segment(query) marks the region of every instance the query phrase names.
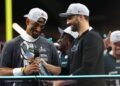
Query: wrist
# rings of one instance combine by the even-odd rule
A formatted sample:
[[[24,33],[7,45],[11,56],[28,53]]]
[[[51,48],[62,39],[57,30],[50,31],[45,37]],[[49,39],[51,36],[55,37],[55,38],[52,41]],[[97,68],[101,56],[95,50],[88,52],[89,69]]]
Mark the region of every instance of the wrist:
[[[23,74],[21,70],[23,68],[14,68],[13,71],[12,71],[14,76],[19,76],[23,75]]]
[[[22,67],[21,70],[22,74],[25,75],[26,75],[25,72],[25,67]]]

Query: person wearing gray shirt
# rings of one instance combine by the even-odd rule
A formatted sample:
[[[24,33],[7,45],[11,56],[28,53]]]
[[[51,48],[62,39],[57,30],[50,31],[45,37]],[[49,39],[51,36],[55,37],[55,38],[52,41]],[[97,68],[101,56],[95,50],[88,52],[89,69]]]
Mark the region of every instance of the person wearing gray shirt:
[[[40,66],[36,61],[29,59],[26,58],[27,56],[36,58],[36,57],[45,59],[45,61],[53,65],[58,66],[60,65],[58,56],[57,51],[57,50],[53,44],[48,42],[45,38],[41,37],[40,34],[45,25],[45,24],[47,20],[48,16],[46,12],[39,8],[32,8],[29,13],[23,17],[26,17],[26,33],[28,34],[21,35],[16,37],[12,40],[5,44],[5,45],[2,52],[1,63],[2,70],[0,71],[4,71],[3,75],[15,75],[13,76],[20,75],[18,76],[27,75],[33,75],[39,74],[42,70],[41,71]],[[39,86],[40,83],[38,81],[37,85],[34,80],[27,83],[14,83],[14,86]],[[28,50],[26,51],[24,51],[24,50],[23,48],[28,49],[31,51],[29,54]],[[21,48],[22,45],[25,45],[25,47]],[[35,52],[33,54],[32,50],[33,51]],[[33,49],[30,48],[32,47]]]

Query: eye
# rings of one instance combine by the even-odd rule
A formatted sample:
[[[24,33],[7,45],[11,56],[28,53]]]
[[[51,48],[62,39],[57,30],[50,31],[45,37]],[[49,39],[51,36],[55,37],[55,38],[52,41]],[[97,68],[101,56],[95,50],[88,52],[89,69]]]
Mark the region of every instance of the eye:
[[[39,24],[38,23],[34,23],[33,26],[35,27],[39,27]]]
[[[40,18],[37,22],[41,23],[45,23],[45,19],[44,18]]]
[[[70,20],[75,16],[71,15],[66,18],[69,20]]]
[[[45,25],[40,25],[40,28],[43,29],[44,29]]]
[[[45,24],[41,23],[36,23],[38,22],[34,23],[34,25],[32,26],[37,27],[41,27],[39,28],[44,29]]]

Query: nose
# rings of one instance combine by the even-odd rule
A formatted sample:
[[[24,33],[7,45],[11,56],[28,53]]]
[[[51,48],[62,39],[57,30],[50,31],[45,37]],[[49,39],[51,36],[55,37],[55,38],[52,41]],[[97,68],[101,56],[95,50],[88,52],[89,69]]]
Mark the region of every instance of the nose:
[[[41,28],[40,27],[36,27],[37,32],[41,32]]]
[[[67,25],[71,24],[70,23],[70,22],[67,18]]]
[[[72,24],[70,19],[67,19],[67,25],[71,26]]]

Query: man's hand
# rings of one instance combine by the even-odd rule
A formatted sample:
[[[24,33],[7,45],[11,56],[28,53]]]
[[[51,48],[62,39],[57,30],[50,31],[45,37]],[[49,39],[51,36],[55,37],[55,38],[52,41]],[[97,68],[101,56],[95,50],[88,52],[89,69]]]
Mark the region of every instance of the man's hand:
[[[34,73],[39,73],[40,72],[38,63],[35,61],[33,62],[29,65],[28,65],[23,69],[23,73],[26,75],[28,75]]]
[[[6,68],[8,67],[4,68],[0,68],[0,76],[11,75],[13,75],[13,69],[11,68]]]
[[[76,82],[75,80],[55,80],[57,81],[53,81],[53,86],[61,86],[68,85],[72,84]]]
[[[45,59],[40,59],[40,62],[45,66],[47,70],[53,74],[57,75],[60,74],[61,70],[61,67],[56,66],[49,64],[45,61],[43,60]]]
[[[53,82],[53,86],[65,86],[63,85],[65,82],[65,80],[57,80]]]

